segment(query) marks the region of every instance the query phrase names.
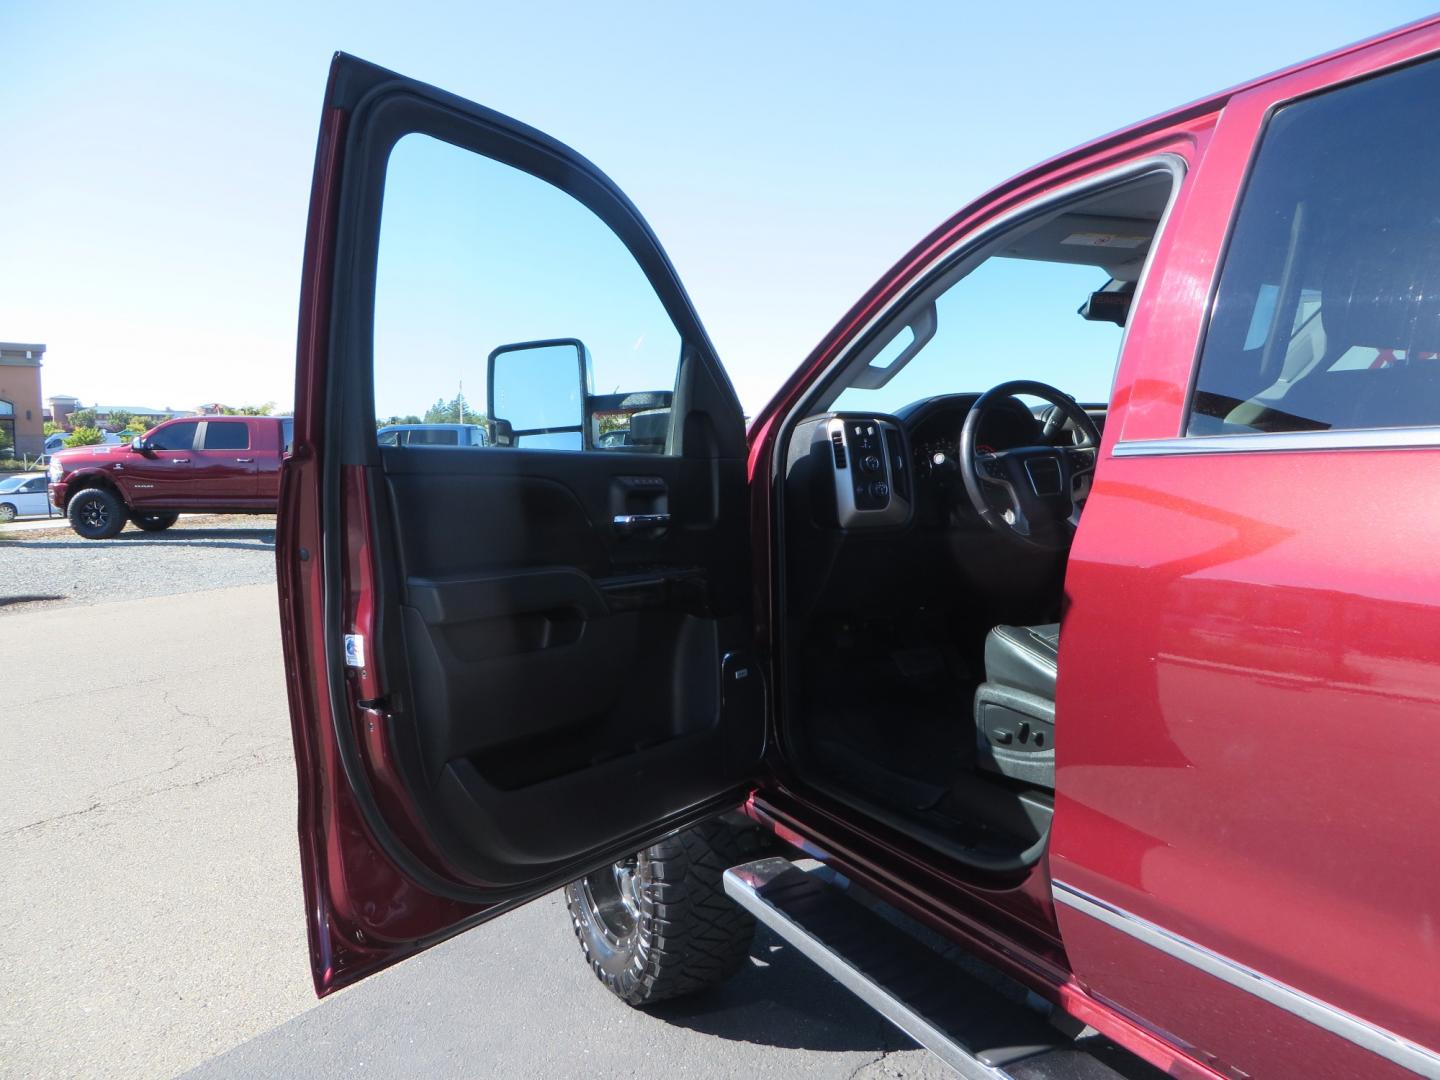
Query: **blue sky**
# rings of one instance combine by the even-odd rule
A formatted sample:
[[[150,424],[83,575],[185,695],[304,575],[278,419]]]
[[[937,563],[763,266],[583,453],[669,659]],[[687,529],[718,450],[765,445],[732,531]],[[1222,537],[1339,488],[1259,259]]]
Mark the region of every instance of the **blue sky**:
[[[45,390],[103,402],[190,407],[207,400],[291,403],[296,309],[306,198],[329,54],[340,48],[507,112],[566,141],[603,167],[635,200],[667,246],[749,410],[753,412],[857,296],[923,233],[967,201],[1022,168],[1079,142],[1206,93],[1427,14],[1415,3],[1129,5],[1107,13],[1102,25],[1070,4],[984,5],[804,4],[653,5],[270,3],[57,4],[11,0],[0,7],[6,62],[0,93],[0,339],[48,343]]]

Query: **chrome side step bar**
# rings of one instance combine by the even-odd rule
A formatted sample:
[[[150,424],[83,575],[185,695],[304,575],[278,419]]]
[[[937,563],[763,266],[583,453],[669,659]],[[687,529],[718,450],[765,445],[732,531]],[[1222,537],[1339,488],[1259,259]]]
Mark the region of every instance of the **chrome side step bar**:
[[[1115,1071],[1059,1031],[1025,1004],[1015,1001],[933,950],[905,929],[852,898],[845,889],[825,879],[824,871],[808,871],[783,858],[769,858],[728,869],[724,876],[724,891],[760,922],[968,1080],[1106,1080],[1162,1074],[1134,1058],[1135,1070]]]

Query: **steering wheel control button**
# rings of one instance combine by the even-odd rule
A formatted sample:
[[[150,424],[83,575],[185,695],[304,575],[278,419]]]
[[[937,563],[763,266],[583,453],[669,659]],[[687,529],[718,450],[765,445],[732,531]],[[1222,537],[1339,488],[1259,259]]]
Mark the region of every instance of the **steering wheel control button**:
[[[872,472],[880,472],[882,465],[880,460],[874,453],[866,456],[863,463],[866,470]]]
[[[889,485],[883,481],[877,481],[871,485],[871,493],[875,499],[881,501],[888,500],[890,492]]]

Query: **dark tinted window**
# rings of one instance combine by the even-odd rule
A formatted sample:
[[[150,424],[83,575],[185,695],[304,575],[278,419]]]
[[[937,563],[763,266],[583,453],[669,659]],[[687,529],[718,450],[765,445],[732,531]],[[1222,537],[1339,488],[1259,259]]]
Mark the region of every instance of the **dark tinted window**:
[[[1240,205],[1200,363],[1187,434],[1198,435],[1393,427],[1440,424],[1440,200],[1440,142],[1433,119],[1440,100],[1440,63],[1431,62],[1343,88],[1284,108],[1270,122]]]
[[[192,449],[198,422],[187,422],[170,425],[157,430],[150,438],[150,448],[158,450],[187,450]]]
[[[20,490],[27,493],[45,492],[47,488],[47,481],[45,477],[40,477],[29,480]]]
[[[204,440],[204,450],[240,450],[249,448],[249,428],[246,422],[213,422],[207,422]]]
[[[415,429],[404,432],[403,438],[408,445],[458,445],[459,439],[459,433],[453,429]]]

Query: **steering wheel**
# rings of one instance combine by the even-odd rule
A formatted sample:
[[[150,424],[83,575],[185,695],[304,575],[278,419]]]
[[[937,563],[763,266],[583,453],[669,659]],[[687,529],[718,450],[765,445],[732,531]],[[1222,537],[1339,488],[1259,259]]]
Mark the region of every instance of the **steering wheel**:
[[[1017,379],[1003,383],[980,395],[967,414],[959,438],[959,465],[968,497],[982,521],[1007,539],[1026,548],[1052,551],[1067,550],[1080,517],[1074,494],[1076,481],[1095,470],[1100,434],[1091,418],[1072,398],[1048,384]],[[1054,407],[1046,412],[1039,444],[1002,450],[980,449],[977,440],[989,414],[1003,401],[1022,394],[1043,399]],[[1082,435],[1079,444],[1057,444],[1068,419]],[[996,501],[1006,505],[996,510]]]

